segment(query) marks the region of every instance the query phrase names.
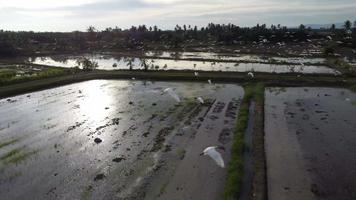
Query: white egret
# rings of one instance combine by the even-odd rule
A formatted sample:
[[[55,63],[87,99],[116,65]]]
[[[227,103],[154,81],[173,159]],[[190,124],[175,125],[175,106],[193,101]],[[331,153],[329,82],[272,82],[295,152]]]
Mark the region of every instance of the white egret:
[[[134,80],[137,78],[133,77],[130,79]]]
[[[248,72],[248,74],[247,75],[252,78],[254,78],[254,74],[252,72]]]
[[[221,155],[217,150],[218,149],[224,150],[225,152],[225,148],[220,146],[213,146],[209,147],[206,147],[208,148],[204,149],[203,153],[199,154],[202,155],[207,155],[213,159],[216,163],[216,164],[222,168],[226,167],[225,166],[224,161]]]
[[[211,84],[212,84],[212,82],[209,78],[208,83]]]
[[[180,98],[179,97],[172,89],[173,88],[167,88],[162,92],[167,93],[172,97],[178,102],[180,102]]]
[[[196,99],[200,102],[198,103],[204,104],[204,101],[202,97],[199,97]]]
[[[194,72],[195,77],[196,76],[199,76],[199,73],[198,72]]]

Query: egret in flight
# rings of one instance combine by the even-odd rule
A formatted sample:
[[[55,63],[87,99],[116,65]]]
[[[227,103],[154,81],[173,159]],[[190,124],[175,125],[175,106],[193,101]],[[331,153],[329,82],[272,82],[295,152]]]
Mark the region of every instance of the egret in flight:
[[[217,150],[218,149],[224,150],[225,152],[225,148],[221,146],[211,146],[204,149],[204,151],[199,155],[207,155],[213,159],[219,167],[224,168],[225,166],[224,161],[221,155]]]
[[[162,92],[167,93],[178,102],[180,102],[181,101],[178,95],[170,88],[167,88]]]
[[[198,97],[197,100],[198,101],[200,102],[198,103],[204,104],[204,101],[202,97]]]

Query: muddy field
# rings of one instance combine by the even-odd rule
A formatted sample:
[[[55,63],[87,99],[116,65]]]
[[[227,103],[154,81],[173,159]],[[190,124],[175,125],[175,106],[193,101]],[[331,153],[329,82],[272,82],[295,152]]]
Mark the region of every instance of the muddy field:
[[[356,198],[356,123],[355,119],[356,107],[356,94],[346,89],[330,88],[270,88],[266,90],[265,119],[266,148],[268,193],[269,199],[279,200],[286,199],[294,200],[304,199],[351,200]]]
[[[0,199],[206,199],[219,199],[223,189],[226,171],[216,165],[211,158],[198,155],[208,146],[215,145],[225,146],[226,152],[222,153],[226,164],[229,160],[229,155],[233,129],[243,90],[241,86],[230,84],[218,84],[178,82],[118,81],[95,80],[70,85],[0,100]],[[173,89],[181,99],[180,103],[162,91],[168,87]],[[202,97],[206,102],[202,105],[194,98]]]

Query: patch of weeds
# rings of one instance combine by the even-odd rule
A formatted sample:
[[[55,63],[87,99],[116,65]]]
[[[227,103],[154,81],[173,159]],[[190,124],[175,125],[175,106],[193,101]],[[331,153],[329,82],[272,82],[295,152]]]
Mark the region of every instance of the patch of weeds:
[[[4,161],[10,158],[15,155],[20,153],[21,152],[20,149],[16,149],[12,150],[9,152],[0,157],[0,160],[4,160]]]
[[[352,85],[350,88],[351,91],[356,92],[356,85]]]
[[[164,145],[164,147],[163,152],[167,152],[171,151],[171,145]]]
[[[159,195],[157,196],[161,196],[164,192],[166,188],[167,187],[169,182],[167,181],[168,182],[164,183],[160,189]]]
[[[90,185],[86,187],[85,187],[80,196],[80,200],[84,200],[89,199],[90,195],[91,196],[93,189],[94,188]]]
[[[334,68],[341,71],[342,72],[346,75],[353,76],[355,76],[356,74],[356,68],[355,68],[348,63],[342,59],[338,58],[328,58],[326,62],[326,63],[329,67]]]
[[[0,160],[1,160],[8,164],[12,163],[17,164],[26,159],[30,156],[37,153],[39,151],[24,152],[20,149],[15,149],[7,153],[1,157],[0,156]]]
[[[175,128],[173,127],[166,127],[162,129],[161,129],[158,134],[154,139],[154,141],[153,148],[152,146],[151,152],[156,152],[160,150],[163,146],[164,140],[165,142],[165,137]]]
[[[241,104],[236,124],[234,131],[233,143],[231,149],[231,159],[228,165],[227,170],[227,176],[223,196],[223,200],[229,200],[238,199],[240,195],[241,186],[243,177],[244,155],[243,157],[245,147],[244,140],[244,134],[247,127],[249,114],[249,109],[250,101],[253,100],[258,102],[264,99],[264,84],[255,84],[253,85],[247,85],[244,87],[245,91],[245,94]]]
[[[351,103],[351,104],[356,106],[356,100],[352,100]]]
[[[6,146],[13,144],[19,140],[17,139],[13,139],[8,141],[2,142],[0,144],[0,149]]]
[[[181,148],[176,151],[178,152],[176,152],[179,159],[182,160],[184,159],[186,151],[184,151],[186,150]]]

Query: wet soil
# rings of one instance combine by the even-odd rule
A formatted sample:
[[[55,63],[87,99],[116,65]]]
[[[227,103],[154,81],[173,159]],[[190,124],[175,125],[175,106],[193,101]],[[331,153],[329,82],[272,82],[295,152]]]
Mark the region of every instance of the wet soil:
[[[215,84],[184,82],[127,81],[94,80],[8,98],[0,100],[0,190],[1,198],[8,199],[74,199],[152,199],[172,197],[176,199],[219,199],[223,189],[226,170],[217,166],[209,157],[198,156],[206,146],[221,145],[227,149],[223,156],[227,164],[229,159],[232,131],[237,116],[240,100],[243,95],[243,88],[234,84]],[[179,103],[167,94],[163,94],[163,89],[171,87],[183,100]],[[206,103],[202,105],[194,97],[202,97]]]
[[[356,177],[356,133],[355,135],[356,125],[355,120],[353,120],[356,109],[351,100],[356,98],[356,94],[346,89],[328,88],[270,88],[266,90],[266,108],[265,119],[268,192],[269,199],[340,199],[347,200],[356,199],[356,187],[355,183]]]

